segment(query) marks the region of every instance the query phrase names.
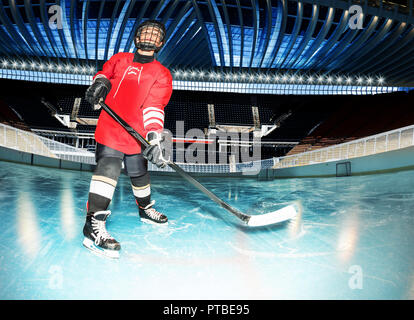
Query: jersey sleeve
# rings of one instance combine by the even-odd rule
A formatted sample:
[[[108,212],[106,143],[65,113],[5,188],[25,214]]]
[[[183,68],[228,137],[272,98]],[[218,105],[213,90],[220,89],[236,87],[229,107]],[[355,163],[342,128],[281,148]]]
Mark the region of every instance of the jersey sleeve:
[[[102,70],[97,72],[93,78],[93,81],[95,81],[95,79],[102,77],[106,78],[109,80],[113,79],[115,67],[118,62],[120,59],[120,58],[119,54],[114,54],[108,61],[107,60],[103,66]]]
[[[145,100],[142,108],[144,129],[146,133],[151,131],[155,131],[159,132],[163,130],[164,126],[164,115],[165,117],[164,108],[168,103],[170,99],[172,92],[172,77],[168,69],[164,68],[160,75],[150,90],[149,94]]]

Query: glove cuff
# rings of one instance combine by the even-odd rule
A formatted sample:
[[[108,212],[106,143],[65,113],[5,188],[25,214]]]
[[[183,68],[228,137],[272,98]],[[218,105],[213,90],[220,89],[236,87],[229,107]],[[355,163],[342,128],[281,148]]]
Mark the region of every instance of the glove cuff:
[[[161,134],[159,132],[153,131],[149,131],[146,136],[146,140],[149,142],[156,140],[154,141],[160,141],[161,139]]]
[[[105,77],[97,77],[96,79],[95,77],[94,83],[99,83],[103,84],[108,91],[109,92],[111,90],[112,86],[111,82]]]

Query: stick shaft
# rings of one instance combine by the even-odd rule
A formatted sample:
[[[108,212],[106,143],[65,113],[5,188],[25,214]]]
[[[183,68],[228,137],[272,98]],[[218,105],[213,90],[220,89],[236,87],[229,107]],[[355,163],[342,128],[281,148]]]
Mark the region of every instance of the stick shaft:
[[[231,213],[243,221],[243,222],[248,223],[250,216],[243,213],[237,210],[219,198],[213,193],[206,188],[200,183],[192,177],[180,167],[172,161],[168,161],[167,163],[169,167],[170,167],[183,177],[186,180],[206,195],[212,200]],[[116,121],[129,133],[141,143],[145,148],[149,146],[149,142],[130,126],[121,118],[107,105],[103,102],[100,102],[100,104],[105,111]]]

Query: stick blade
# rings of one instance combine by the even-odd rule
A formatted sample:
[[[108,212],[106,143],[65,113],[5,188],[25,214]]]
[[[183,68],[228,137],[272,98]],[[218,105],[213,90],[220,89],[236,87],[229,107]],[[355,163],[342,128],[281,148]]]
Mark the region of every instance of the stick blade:
[[[298,213],[294,205],[288,205],[276,211],[260,215],[255,215],[251,216],[247,223],[248,226],[266,226],[278,223],[294,218]]]

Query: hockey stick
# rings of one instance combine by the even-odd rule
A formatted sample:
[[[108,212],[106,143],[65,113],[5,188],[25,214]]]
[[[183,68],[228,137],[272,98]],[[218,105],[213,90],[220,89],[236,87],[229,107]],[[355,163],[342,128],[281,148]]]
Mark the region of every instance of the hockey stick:
[[[281,222],[292,218],[296,216],[297,212],[294,205],[289,205],[278,210],[269,213],[258,215],[253,215],[253,216],[245,214],[234,208],[219,198],[187,173],[180,167],[172,161],[168,161],[166,164],[174,170],[190,183],[201,191],[212,200],[234,215],[249,226],[265,226]],[[129,133],[142,144],[145,148],[149,146],[149,142],[130,126],[121,118],[107,105],[102,100],[100,104],[105,111]]]

